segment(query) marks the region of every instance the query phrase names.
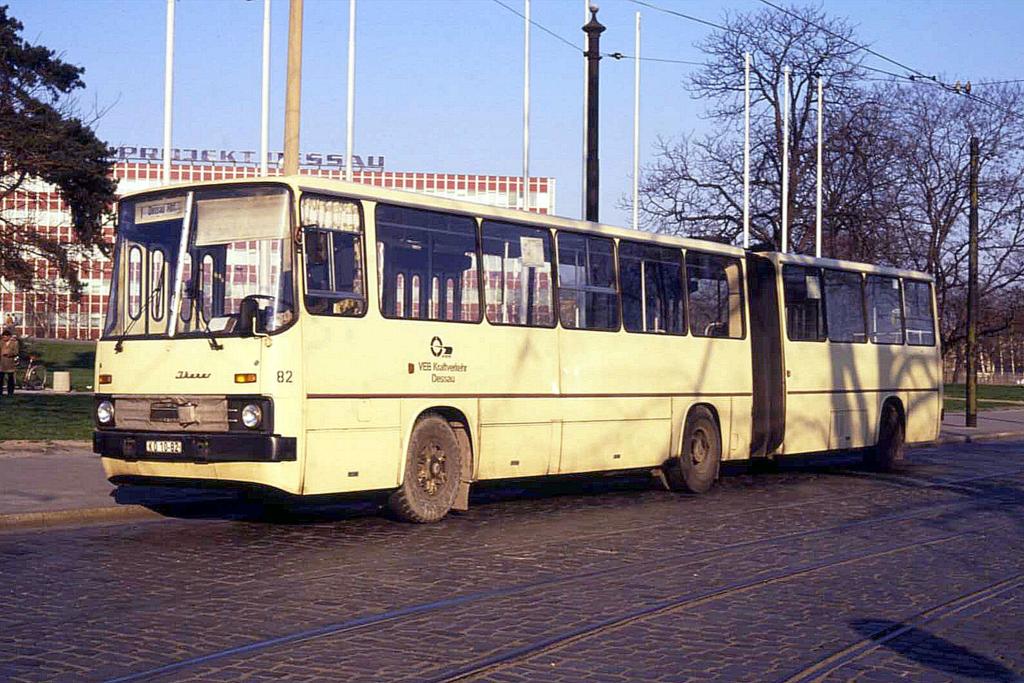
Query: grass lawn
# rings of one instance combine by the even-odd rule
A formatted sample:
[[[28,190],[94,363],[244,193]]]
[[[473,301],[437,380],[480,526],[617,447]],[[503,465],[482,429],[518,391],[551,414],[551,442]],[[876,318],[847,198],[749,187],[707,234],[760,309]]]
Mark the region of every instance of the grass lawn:
[[[1018,409],[1024,409],[1024,386],[1014,385],[999,385],[977,384],[979,410]],[[954,412],[964,412],[966,404],[965,403],[965,384],[945,384],[944,406],[947,411]]]
[[[33,338],[22,338],[22,357],[26,356],[30,351],[39,355],[39,361],[48,371],[47,387],[52,387],[53,371],[71,371],[71,385],[73,390],[84,391],[92,389],[95,358],[95,342],[68,341],[62,340],[48,340]]]
[[[93,398],[89,395],[16,394],[12,398],[4,395],[0,400],[0,440],[9,439],[44,440],[59,439],[90,440],[93,426],[92,413]]]

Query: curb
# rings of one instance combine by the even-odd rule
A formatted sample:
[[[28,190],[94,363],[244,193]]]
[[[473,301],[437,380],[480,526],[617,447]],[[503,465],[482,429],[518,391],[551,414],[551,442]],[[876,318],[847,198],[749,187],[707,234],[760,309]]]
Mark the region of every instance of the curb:
[[[930,445],[938,446],[961,443],[972,443],[999,440],[1003,440],[1024,439],[1024,431],[1006,431],[1004,432],[995,432],[972,434],[961,434],[942,436]]]
[[[142,520],[151,519],[163,519],[167,517],[147,507],[137,505],[123,505],[102,507],[0,514],[0,533],[32,527],[64,526],[90,522]]]

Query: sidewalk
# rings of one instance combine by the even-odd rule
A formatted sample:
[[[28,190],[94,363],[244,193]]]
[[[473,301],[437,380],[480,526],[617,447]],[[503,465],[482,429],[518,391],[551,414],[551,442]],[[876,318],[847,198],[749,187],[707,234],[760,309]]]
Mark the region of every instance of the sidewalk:
[[[965,413],[947,413],[942,426],[939,443],[971,442],[989,439],[1010,439],[1024,436],[1024,409],[1008,409],[979,412],[977,428],[966,428],[965,423]]]
[[[0,441],[0,532],[19,527],[70,524],[92,521],[158,518],[164,516],[150,507],[123,502],[140,496],[119,495],[115,500],[115,488],[105,478],[99,458],[91,452],[91,443],[75,441]],[[980,413],[977,429],[965,428],[963,413],[947,413],[938,444],[967,443],[992,439],[1024,439],[1024,410],[999,410]],[[224,491],[192,489],[161,489],[153,488],[142,497],[148,505],[184,505],[213,502],[235,497]]]

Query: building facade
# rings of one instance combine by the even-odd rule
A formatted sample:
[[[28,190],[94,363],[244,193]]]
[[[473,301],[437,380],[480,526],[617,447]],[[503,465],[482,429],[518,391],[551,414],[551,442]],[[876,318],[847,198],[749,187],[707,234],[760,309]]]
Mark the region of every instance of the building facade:
[[[79,300],[74,300],[66,284],[60,281],[54,268],[41,259],[36,264],[37,285],[33,291],[19,291],[12,283],[0,278],[0,320],[14,327],[19,335],[48,338],[92,340],[99,338],[103,328],[111,273],[111,261],[97,251],[74,253],[70,257],[77,262],[83,288]],[[354,172],[354,181],[391,189],[424,193],[514,209],[521,204],[522,177],[441,173],[423,173],[361,170]],[[74,243],[70,215],[54,187],[37,182],[24,185],[20,190],[0,202],[0,210],[6,219],[34,225],[43,234],[68,243]],[[254,178],[259,175],[259,167],[249,164],[178,164],[171,167],[171,183]],[[122,194],[156,188],[163,185],[161,164],[157,161],[118,161],[113,168],[113,176],[118,179],[118,192]],[[531,177],[529,181],[530,209],[543,214],[553,213],[555,206],[555,182],[553,178]],[[344,179],[344,170],[336,167],[302,168],[301,174]],[[115,231],[112,225],[104,230],[104,238],[112,243]],[[272,168],[270,176],[279,172]]]

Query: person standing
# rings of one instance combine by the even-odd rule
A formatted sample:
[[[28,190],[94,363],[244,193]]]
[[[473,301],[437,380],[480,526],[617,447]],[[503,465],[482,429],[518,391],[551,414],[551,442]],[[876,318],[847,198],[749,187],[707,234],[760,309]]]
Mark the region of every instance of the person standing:
[[[7,396],[12,396],[14,392],[16,370],[18,357],[20,353],[20,343],[10,327],[5,327],[0,335],[0,394],[1,396],[6,385]]]

